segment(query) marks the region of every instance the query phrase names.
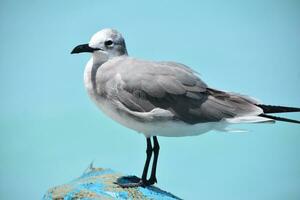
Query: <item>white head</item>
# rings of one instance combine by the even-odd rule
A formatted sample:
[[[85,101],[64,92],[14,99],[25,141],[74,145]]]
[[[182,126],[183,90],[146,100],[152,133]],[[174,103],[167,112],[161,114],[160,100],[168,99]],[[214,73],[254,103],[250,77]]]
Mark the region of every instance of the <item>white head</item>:
[[[109,58],[123,55],[127,55],[126,44],[125,46],[125,41],[121,34],[117,31],[116,30],[107,28],[100,31],[94,34],[90,40],[89,44],[84,44],[76,46],[71,53],[72,54],[77,53],[88,52],[93,53],[94,58],[95,57],[102,57],[104,56]]]

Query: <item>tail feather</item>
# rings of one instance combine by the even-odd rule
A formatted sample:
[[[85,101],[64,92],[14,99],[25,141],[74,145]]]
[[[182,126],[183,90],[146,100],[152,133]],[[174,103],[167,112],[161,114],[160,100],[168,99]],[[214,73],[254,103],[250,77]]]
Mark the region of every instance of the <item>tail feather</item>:
[[[256,105],[262,109],[264,113],[276,113],[293,112],[300,112],[300,108],[293,107],[277,106],[270,105],[258,104],[259,105]]]
[[[258,115],[265,118],[272,119],[278,121],[282,121],[287,122],[300,124],[300,121],[287,118],[280,117],[269,115],[263,114]]]

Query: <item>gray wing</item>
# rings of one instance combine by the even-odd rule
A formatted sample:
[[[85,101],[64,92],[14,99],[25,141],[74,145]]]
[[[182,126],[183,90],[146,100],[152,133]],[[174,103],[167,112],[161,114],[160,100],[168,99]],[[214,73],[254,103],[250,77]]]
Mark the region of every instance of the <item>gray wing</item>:
[[[176,120],[180,120],[190,124],[205,122],[212,122],[219,121],[226,118],[232,118],[238,116],[248,115],[262,111],[256,106],[254,101],[243,96],[216,90],[210,88],[197,76],[193,70],[182,64],[171,62],[149,62],[128,58],[119,61],[108,67],[114,74],[118,73],[120,77],[119,85],[117,88],[117,94],[113,94],[113,98],[117,98],[120,103],[131,111],[143,113],[148,112],[156,108],[167,110],[171,112]],[[115,78],[107,78],[107,82],[116,82]]]

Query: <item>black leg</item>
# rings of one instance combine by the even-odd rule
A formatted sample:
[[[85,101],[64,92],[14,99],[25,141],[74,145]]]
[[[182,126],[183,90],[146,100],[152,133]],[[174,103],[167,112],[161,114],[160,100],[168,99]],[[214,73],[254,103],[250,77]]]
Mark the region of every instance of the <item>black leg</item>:
[[[154,184],[154,183],[151,182],[151,184],[147,178],[147,177],[149,166],[151,159],[153,150],[152,147],[151,140],[150,138],[146,138],[147,144],[146,155],[147,155],[143,171],[142,177],[141,179],[135,176],[131,176],[121,177],[117,179],[116,184],[118,184],[120,186],[125,188],[130,187],[136,187],[143,186],[143,187]],[[152,170],[153,172],[153,169]]]
[[[159,144],[156,136],[153,136],[153,149],[152,147],[151,140],[150,138],[146,138],[147,144],[146,155],[147,155],[141,179],[135,176],[123,177],[119,178],[116,183],[122,187],[134,187],[143,186],[143,187],[155,184],[157,182],[156,175],[156,171],[158,158],[159,152]],[[147,176],[150,162],[152,156],[152,152],[154,153],[154,157],[152,167],[151,175],[149,179],[147,181]]]
[[[159,152],[159,148],[160,149],[158,141],[156,136],[153,137],[153,142],[154,146],[153,144],[154,157],[152,167],[151,175],[149,181],[148,179],[148,184],[151,185],[156,183],[157,182],[156,173],[157,164]]]
[[[147,143],[146,156],[147,156],[146,159],[143,171],[142,177],[142,181],[145,183],[147,182],[147,178],[148,170],[152,154],[152,147],[150,138],[146,138]]]

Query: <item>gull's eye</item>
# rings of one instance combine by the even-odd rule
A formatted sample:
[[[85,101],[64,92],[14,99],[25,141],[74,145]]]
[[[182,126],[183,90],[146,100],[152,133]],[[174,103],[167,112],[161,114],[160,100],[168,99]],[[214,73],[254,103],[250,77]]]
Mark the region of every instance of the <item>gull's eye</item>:
[[[105,46],[109,46],[113,45],[113,41],[112,40],[108,40],[104,42],[104,44]]]

